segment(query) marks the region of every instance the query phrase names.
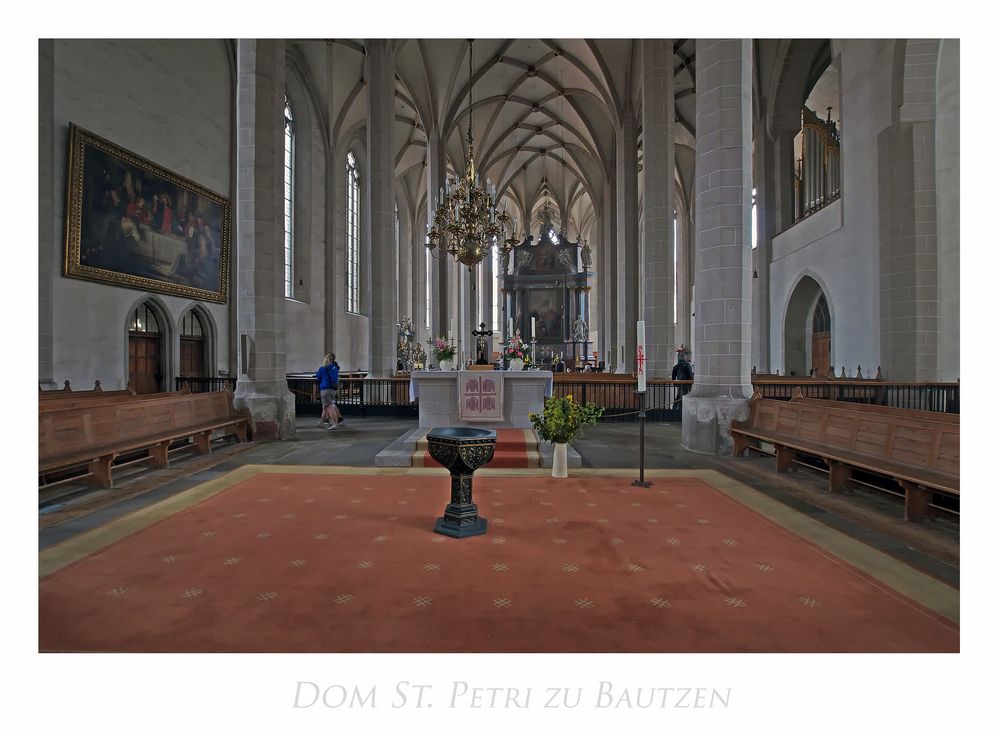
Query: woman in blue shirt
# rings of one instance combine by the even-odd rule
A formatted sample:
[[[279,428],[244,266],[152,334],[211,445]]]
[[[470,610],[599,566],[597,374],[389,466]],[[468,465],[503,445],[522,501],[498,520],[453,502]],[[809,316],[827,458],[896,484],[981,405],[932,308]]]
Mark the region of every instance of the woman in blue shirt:
[[[322,367],[316,372],[316,378],[319,386],[323,409],[320,420],[319,426],[331,430],[337,428],[338,423],[344,420],[335,403],[335,398],[338,387],[339,373],[340,368],[333,353],[327,353],[324,359]]]

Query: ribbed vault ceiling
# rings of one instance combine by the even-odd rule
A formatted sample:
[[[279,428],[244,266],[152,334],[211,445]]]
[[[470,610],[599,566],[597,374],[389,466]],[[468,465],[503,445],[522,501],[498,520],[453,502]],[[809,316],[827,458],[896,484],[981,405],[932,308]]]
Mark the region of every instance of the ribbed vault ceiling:
[[[566,210],[568,234],[576,239],[595,222],[594,204],[599,205],[607,175],[613,175],[614,130],[624,115],[631,114],[639,126],[640,147],[641,99],[639,42],[626,39],[492,39],[475,41],[472,53],[472,131],[479,172],[495,184],[509,210],[522,224],[526,212],[538,212],[548,194],[557,226]],[[396,64],[396,126],[393,139],[397,177],[413,211],[424,209],[427,183],[425,165],[428,134],[442,136],[451,170],[462,170],[468,127],[469,56],[466,39],[394,40]],[[367,105],[364,80],[364,40],[337,40],[325,42],[298,41],[329,112],[337,144],[363,130]],[[694,40],[674,43],[677,121],[692,134],[694,114]]]

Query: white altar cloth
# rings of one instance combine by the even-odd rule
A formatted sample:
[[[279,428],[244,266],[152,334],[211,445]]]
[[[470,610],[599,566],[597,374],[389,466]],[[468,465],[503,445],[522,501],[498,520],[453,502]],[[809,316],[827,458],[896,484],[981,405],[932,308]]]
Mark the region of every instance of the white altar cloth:
[[[544,399],[552,395],[552,373],[548,371],[415,371],[410,373],[410,400],[419,400],[419,423],[421,427],[481,425],[488,428],[530,428],[529,413],[538,413],[543,409]],[[459,406],[458,395],[459,373],[496,377],[503,389],[499,398],[502,410],[502,420],[476,419],[472,414],[462,414]]]

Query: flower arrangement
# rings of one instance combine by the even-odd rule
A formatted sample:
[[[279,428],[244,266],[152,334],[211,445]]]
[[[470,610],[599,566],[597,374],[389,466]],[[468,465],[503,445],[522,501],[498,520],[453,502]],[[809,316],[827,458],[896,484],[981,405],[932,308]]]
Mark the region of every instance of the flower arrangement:
[[[431,353],[436,357],[438,361],[447,360],[454,360],[456,353],[456,349],[453,341],[449,342],[439,336],[428,338],[428,343]]]
[[[562,397],[553,397],[546,399],[543,412],[539,414],[533,413],[529,414],[530,421],[543,440],[555,443],[568,443],[578,435],[584,426],[595,423],[602,416],[604,409],[593,404],[578,404],[570,394]]]
[[[527,360],[527,352],[522,337],[518,334],[512,335],[509,344],[504,349],[504,355],[509,359],[516,359]]]

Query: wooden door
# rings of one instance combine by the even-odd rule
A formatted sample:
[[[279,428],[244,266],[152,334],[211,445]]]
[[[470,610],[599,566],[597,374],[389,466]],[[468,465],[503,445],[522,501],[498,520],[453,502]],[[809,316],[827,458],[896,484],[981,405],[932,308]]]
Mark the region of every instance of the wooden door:
[[[207,377],[204,371],[204,339],[193,337],[181,337],[180,342],[180,377],[201,378]]]
[[[159,336],[147,336],[131,334],[129,338],[129,380],[137,394],[156,393],[162,390],[163,373],[161,359],[161,340]]]
[[[830,332],[813,333],[812,340],[812,366],[815,376],[824,378],[829,376],[830,362]]]

